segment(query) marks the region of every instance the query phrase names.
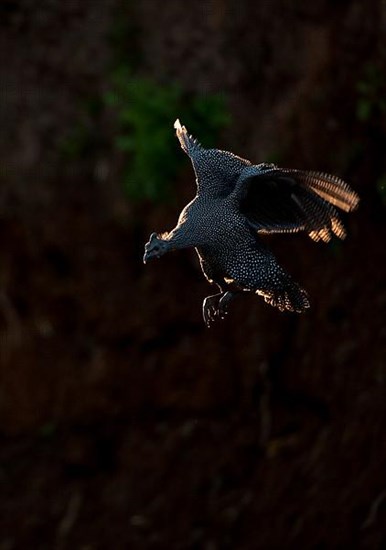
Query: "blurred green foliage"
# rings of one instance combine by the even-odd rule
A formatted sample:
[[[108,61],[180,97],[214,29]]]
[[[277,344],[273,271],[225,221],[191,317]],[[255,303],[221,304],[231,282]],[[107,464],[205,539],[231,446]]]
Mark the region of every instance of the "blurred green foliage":
[[[375,64],[367,64],[364,69],[363,75],[361,79],[357,84],[357,92],[358,96],[357,100],[356,111],[357,118],[362,122],[367,122],[374,117],[386,115],[386,75]]]
[[[72,129],[69,134],[64,136],[60,141],[59,148],[61,155],[67,160],[75,160],[84,156],[86,156],[92,145],[91,133],[87,125],[79,124]]]
[[[61,156],[67,161],[74,161],[94,155],[96,150],[102,146],[106,146],[105,138],[102,133],[97,131],[98,120],[104,108],[104,104],[98,94],[83,97],[79,102],[78,108],[79,117],[76,124],[70,128],[62,135],[58,144],[58,150]]]
[[[378,171],[379,176],[375,181],[376,191],[383,206],[386,207],[386,176],[384,173],[384,149],[386,145],[386,128],[385,124],[386,118],[386,73],[374,63],[369,63],[365,65],[362,78],[357,84],[357,99],[356,112],[358,120],[369,127],[372,133],[374,142],[374,148],[376,152]]]
[[[38,435],[42,438],[47,439],[52,437],[56,434],[57,430],[57,425],[53,422],[48,422],[44,424],[38,429]]]
[[[385,206],[386,208],[386,175],[384,175],[378,179],[376,184],[376,188],[379,195],[381,199],[383,206]]]
[[[115,147],[123,152],[125,156],[123,179],[124,188],[130,198],[138,200],[148,199],[158,201],[170,197],[173,183],[183,156],[174,135],[173,126],[175,119],[179,117],[192,134],[196,133],[203,145],[210,147],[215,145],[219,133],[230,121],[224,97],[219,94],[187,94],[176,83],[160,84],[149,78],[130,75],[126,68],[114,72],[110,91],[105,96],[105,101],[115,112],[117,124],[117,132],[114,143]]]

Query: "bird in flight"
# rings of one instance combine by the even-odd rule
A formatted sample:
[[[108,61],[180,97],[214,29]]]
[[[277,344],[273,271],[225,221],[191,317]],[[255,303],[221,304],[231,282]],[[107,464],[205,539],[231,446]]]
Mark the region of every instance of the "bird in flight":
[[[230,302],[241,292],[252,292],[262,296],[266,302],[282,311],[302,312],[309,307],[308,295],[279,264],[272,252],[260,238],[261,234],[305,232],[315,241],[329,242],[334,234],[341,239],[345,238],[346,232],[338,213],[337,208],[347,212],[354,210],[358,206],[359,196],[345,182],[336,176],[318,172],[282,168],[269,163],[254,164],[230,152],[202,147],[188,132],[177,118],[174,127],[182,149],[190,157],[196,177],[197,191],[193,200],[182,210],[175,228],[164,234],[152,233],[145,247],[144,262],[163,256],[167,251],[194,247],[198,255],[202,270],[207,280],[218,285],[219,292],[204,299],[203,306],[203,317],[207,326],[226,314]]]

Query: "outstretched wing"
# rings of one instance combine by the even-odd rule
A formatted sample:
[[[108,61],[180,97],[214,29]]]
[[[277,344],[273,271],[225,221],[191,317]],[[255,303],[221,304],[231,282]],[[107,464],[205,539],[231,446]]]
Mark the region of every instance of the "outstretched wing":
[[[182,149],[187,155],[191,157],[197,150],[201,149],[201,146],[197,139],[195,139],[192,135],[188,134],[186,127],[181,124],[179,119],[175,119],[174,128],[176,131],[176,135],[180,143]]]
[[[191,135],[188,132],[185,126],[182,126],[178,118],[174,125],[175,130],[182,149],[190,157],[196,176],[196,180],[199,194],[210,193],[211,197],[223,197],[227,196],[234,191],[235,186],[242,172],[247,166],[251,166],[251,162],[230,152],[217,149],[207,149],[201,146],[199,142]]]
[[[334,234],[343,240],[346,233],[335,206],[347,212],[355,209],[359,201],[358,195],[342,180],[335,176],[318,172],[289,169],[283,169],[271,164],[263,164],[247,168],[240,178],[235,188],[234,195],[238,201],[240,210],[246,217],[251,226],[261,233],[284,233],[306,231],[311,238],[316,241],[322,240],[328,242]]]

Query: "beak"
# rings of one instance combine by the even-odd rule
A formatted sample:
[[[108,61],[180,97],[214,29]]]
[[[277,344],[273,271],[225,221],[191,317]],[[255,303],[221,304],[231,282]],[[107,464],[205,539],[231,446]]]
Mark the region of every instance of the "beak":
[[[149,241],[145,245],[145,251],[143,257],[143,263],[146,264],[149,259],[150,254],[151,240],[152,236]]]
[[[145,246],[145,250],[143,258],[143,263],[145,264],[152,258],[151,251],[149,245],[151,243],[147,243]]]

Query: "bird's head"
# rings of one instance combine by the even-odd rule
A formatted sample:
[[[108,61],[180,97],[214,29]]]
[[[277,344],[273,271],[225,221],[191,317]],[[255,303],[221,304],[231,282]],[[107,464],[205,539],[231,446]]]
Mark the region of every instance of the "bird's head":
[[[150,236],[149,240],[145,246],[145,252],[143,258],[143,262],[146,264],[150,260],[155,258],[159,258],[163,255],[168,251],[168,243],[155,233],[153,232]]]

